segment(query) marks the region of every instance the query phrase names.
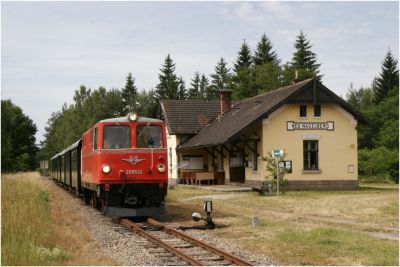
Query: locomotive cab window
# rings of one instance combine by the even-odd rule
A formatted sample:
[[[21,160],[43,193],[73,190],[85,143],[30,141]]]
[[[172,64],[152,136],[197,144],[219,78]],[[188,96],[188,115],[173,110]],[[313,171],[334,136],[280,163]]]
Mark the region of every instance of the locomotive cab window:
[[[136,136],[137,148],[158,148],[162,147],[162,140],[161,127],[157,125],[152,125],[148,124],[146,125],[138,125],[136,129]]]
[[[129,148],[131,147],[130,140],[130,127],[128,126],[118,125],[120,126],[113,125],[109,125],[111,126],[105,126],[103,132],[103,149],[120,149]]]
[[[94,128],[93,135],[93,150],[97,150],[98,146],[98,141],[97,143],[98,136],[98,132],[97,128]]]

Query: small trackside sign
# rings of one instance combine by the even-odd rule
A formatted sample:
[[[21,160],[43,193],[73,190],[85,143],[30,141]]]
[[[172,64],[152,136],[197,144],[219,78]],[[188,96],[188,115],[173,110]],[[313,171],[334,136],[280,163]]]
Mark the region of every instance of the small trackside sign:
[[[275,150],[272,150],[272,154],[274,158],[283,157],[284,154],[284,150],[277,149],[273,149]]]

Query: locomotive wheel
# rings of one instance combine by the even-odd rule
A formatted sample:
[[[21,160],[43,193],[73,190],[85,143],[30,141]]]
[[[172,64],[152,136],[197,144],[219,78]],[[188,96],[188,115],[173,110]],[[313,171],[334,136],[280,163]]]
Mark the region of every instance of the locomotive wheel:
[[[90,191],[84,188],[83,187],[84,202],[86,205],[90,204],[91,200],[91,198]]]
[[[93,192],[92,193],[91,201],[92,207],[96,208],[96,201],[97,203],[96,199],[96,195],[95,194],[97,193]]]
[[[105,199],[102,199],[101,202],[101,210],[103,215],[105,215],[107,211],[108,207],[107,208]]]
[[[92,194],[92,206],[97,209],[99,209],[101,207],[101,203],[98,197],[97,196],[96,192],[93,191]]]

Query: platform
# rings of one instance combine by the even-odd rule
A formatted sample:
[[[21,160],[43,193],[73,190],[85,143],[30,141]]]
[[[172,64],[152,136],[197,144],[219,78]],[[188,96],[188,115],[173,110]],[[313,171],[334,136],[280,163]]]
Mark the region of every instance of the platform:
[[[178,184],[179,185],[174,185],[178,187],[189,188],[205,190],[209,190],[219,192],[249,192],[253,190],[251,189],[253,188],[239,185],[209,185],[205,186]]]

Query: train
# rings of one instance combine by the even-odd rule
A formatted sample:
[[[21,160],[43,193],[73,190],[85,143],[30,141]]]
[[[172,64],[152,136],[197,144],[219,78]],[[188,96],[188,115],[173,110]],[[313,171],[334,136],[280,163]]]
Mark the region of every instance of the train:
[[[168,187],[168,162],[165,123],[161,120],[138,116],[137,112],[131,112],[127,116],[101,120],[83,133],[80,139],[52,157],[50,161],[50,173],[53,180],[67,189],[75,195],[83,197],[85,204],[91,204],[96,208],[100,209],[103,214],[109,217],[130,217],[157,216],[165,213],[165,199]]]

